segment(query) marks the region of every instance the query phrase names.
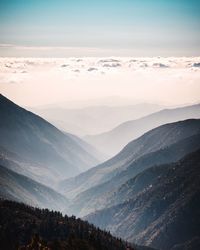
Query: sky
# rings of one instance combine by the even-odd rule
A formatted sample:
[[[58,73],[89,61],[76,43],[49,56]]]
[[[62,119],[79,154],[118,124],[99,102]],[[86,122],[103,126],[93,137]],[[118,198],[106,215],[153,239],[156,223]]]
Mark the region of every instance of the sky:
[[[98,103],[105,104],[105,100],[111,100],[113,96],[130,103],[148,102],[162,104],[177,105],[200,102],[200,0],[70,0],[0,0],[0,92],[19,104],[25,106],[34,106],[64,103],[75,102],[95,103],[88,100],[103,100]]]
[[[200,0],[89,0],[15,0],[0,0],[0,56],[66,57],[67,56],[176,56],[199,56],[200,50]]]

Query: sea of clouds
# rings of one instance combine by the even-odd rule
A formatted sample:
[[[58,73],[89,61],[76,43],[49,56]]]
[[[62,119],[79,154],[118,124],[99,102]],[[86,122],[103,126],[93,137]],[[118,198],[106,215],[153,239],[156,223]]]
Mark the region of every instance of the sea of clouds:
[[[59,70],[60,69],[67,73],[82,73],[82,74],[94,72],[103,74],[112,72],[114,68],[114,72],[119,71],[129,71],[153,69],[164,69],[168,68],[175,69],[186,69],[196,71],[200,68],[200,57],[180,57],[176,58],[172,57],[164,58],[159,57],[145,58],[130,58],[124,57],[97,58],[93,57],[89,58],[29,58],[6,58],[0,57],[0,73],[28,73],[35,69],[39,69],[41,67],[45,68],[46,67]]]
[[[127,97],[143,101],[164,102],[174,104],[200,101],[200,57],[157,57],[145,58],[115,57],[98,58],[96,57],[70,58],[2,58],[0,60],[0,88],[1,92],[11,98],[15,99],[20,103],[24,105],[32,105],[35,101],[38,105],[50,102],[56,102],[60,101],[96,98],[115,95],[120,96]]]

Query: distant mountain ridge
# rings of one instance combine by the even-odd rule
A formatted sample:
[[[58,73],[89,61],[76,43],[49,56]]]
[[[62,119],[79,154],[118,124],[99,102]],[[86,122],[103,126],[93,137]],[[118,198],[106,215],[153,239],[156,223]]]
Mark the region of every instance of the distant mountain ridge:
[[[200,103],[195,105],[189,106],[173,109],[165,109],[149,115],[136,120],[127,121],[123,123],[111,130],[101,134],[84,136],[86,137],[83,138],[102,152],[107,152],[107,154],[114,155],[120,151],[126,144],[140,136],[150,130],[161,125],[178,121],[183,120],[195,118],[198,119],[200,118]]]
[[[95,134],[104,132],[113,128],[125,121],[132,119],[137,119],[144,116],[149,114],[160,110],[165,107],[161,105],[152,104],[148,103],[142,103],[140,104],[121,106],[90,106],[83,108],[72,109],[59,107],[46,107],[30,108],[33,112],[38,114],[49,121],[57,127],[62,130],[79,136],[84,136],[88,134]]]

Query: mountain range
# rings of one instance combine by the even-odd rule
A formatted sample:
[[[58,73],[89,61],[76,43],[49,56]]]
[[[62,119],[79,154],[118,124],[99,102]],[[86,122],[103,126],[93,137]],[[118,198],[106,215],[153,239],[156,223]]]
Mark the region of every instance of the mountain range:
[[[121,132],[110,137],[109,142],[102,151],[110,153],[102,153],[89,143],[73,134],[60,130],[42,118],[13,103],[0,94],[0,240],[1,249],[34,249],[40,247],[53,249],[128,250],[151,250],[155,249],[164,250],[198,250],[200,246],[199,226],[200,196],[199,173],[200,161],[200,119],[194,119],[199,117],[199,105],[195,105],[171,110],[163,110],[136,120],[124,123],[126,126],[119,126]],[[110,159],[106,160],[109,154],[113,154],[122,141],[122,149]],[[116,146],[115,151],[109,150],[111,144]],[[77,219],[73,214],[85,220]],[[70,120],[70,116],[63,119]],[[57,211],[50,211],[46,209],[52,209]],[[61,212],[68,215],[62,216]]]
[[[190,119],[191,120],[182,121],[163,125],[148,132],[143,135],[137,139],[132,141],[124,147],[122,151],[112,158],[105,162],[79,175],[69,179],[59,182],[58,190],[70,198],[74,198],[74,197],[88,189],[104,183],[111,180],[114,177],[124,171],[130,166],[139,164],[136,173],[144,168],[145,164],[147,165],[155,164],[163,159],[163,161],[169,161],[174,160],[184,155],[184,153],[191,152],[189,147],[185,142],[185,151],[182,147],[182,143],[179,144],[180,148],[175,146],[175,147],[179,152],[177,155],[172,157],[169,152],[169,157],[164,157],[166,150],[170,151],[168,148],[174,144],[179,142],[192,136],[199,135],[200,131],[200,120]],[[194,146],[191,147],[191,149],[199,146],[199,141],[194,140]],[[152,156],[151,154],[155,153],[157,150],[159,153],[155,159],[155,154]],[[145,157],[149,156],[145,162]],[[173,155],[173,151],[172,151],[171,155]]]
[[[155,104],[141,103],[141,104],[118,106],[91,106],[80,108],[73,109],[61,107],[40,107],[30,108],[30,110],[39,115],[45,119],[49,121],[57,127],[64,131],[80,136],[84,136],[88,134],[95,134],[104,132],[111,129],[127,120],[136,119],[149,114],[160,110],[164,108],[164,106]]]
[[[85,140],[94,146],[100,151],[107,154],[112,156],[116,154],[128,143],[132,140],[137,138],[148,131],[154,128],[164,124],[192,118],[196,118],[196,119],[200,118],[200,104],[178,108],[172,109],[165,109],[146,116],[139,119],[127,121],[108,131],[100,134],[94,135],[89,135],[84,137]]]
[[[167,164],[171,163],[176,162],[186,155],[199,149],[200,149],[200,133],[177,142],[168,147],[162,149],[145,155],[134,161],[124,170],[120,171],[114,175],[111,179],[98,185],[96,185],[82,192],[75,196],[72,203],[68,208],[68,212],[74,213],[80,216],[82,216],[100,209],[107,208],[114,205],[120,204],[126,200],[126,196],[119,196],[119,199],[112,200],[113,195],[119,192],[119,189],[125,185],[130,179],[135,177],[143,171],[153,166],[157,166],[163,164]],[[136,193],[138,188],[134,187],[135,191]],[[143,184],[142,179],[139,186]]]

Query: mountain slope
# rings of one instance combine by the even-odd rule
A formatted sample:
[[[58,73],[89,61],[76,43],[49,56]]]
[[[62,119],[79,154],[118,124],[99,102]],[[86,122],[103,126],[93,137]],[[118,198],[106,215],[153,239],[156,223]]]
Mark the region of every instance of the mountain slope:
[[[142,136],[135,140],[131,142],[118,154],[114,157],[107,161],[75,177],[61,182],[58,187],[59,191],[70,197],[74,197],[78,194],[92,187],[103,183],[110,180],[112,178],[117,174],[127,169],[133,162],[146,154],[152,153],[156,151],[160,150],[189,137],[200,133],[200,120],[189,120],[163,125],[150,131],[146,133]]]
[[[25,159],[21,157],[15,153],[9,151],[3,147],[0,146],[0,165],[1,165],[15,172],[26,176],[32,179],[41,183],[51,186],[49,185],[53,184],[57,177],[58,176],[55,176],[54,172],[49,170],[48,167],[42,166],[27,159]]]
[[[46,210],[48,209],[42,210],[26,206],[26,205],[8,201],[4,201],[0,200],[0,240],[1,250],[28,249],[49,249],[56,250],[56,249],[84,250],[140,250],[140,248],[134,248],[121,240],[114,237],[109,232],[102,231],[90,224],[74,217],[62,216],[62,213]]]
[[[77,142],[77,138],[73,139],[71,135],[65,134],[43,119],[36,115],[18,106],[0,94],[0,139],[1,137],[0,146],[4,149],[17,155],[25,162],[29,162],[29,166],[27,165],[30,171],[40,173],[41,176],[45,174],[53,181],[75,175],[86,169],[95,165],[99,162],[93,155],[86,150]],[[35,171],[33,167],[37,167]]]
[[[126,201],[122,204],[98,211],[86,217],[88,221],[104,229],[110,230],[114,235],[122,237],[127,240],[165,250],[175,249],[181,245],[183,250],[191,242],[196,241],[197,246],[191,250],[199,250],[200,212],[200,186],[199,182],[200,172],[200,149],[194,153],[190,154],[177,163],[153,167],[146,170],[134,178],[130,180],[121,188],[116,196],[126,196]],[[139,184],[140,192],[136,191]]]
[[[132,140],[140,136],[146,132],[154,128],[164,124],[192,118],[200,118],[200,104],[189,106],[173,109],[165,109],[136,120],[128,121],[123,123],[111,130],[107,132],[100,134],[95,135],[91,135],[84,137],[89,143],[93,145],[102,152],[106,152],[110,155],[114,155],[120,151],[124,146]]]
[[[126,194],[121,195],[119,190],[124,186],[126,187],[126,182],[135,177],[139,173],[150,167],[163,164],[167,164],[175,162],[179,160],[183,157],[190,153],[200,149],[200,132],[199,134],[192,136],[180,141],[165,148],[145,155],[136,160],[127,167],[124,171],[117,173],[110,180],[99,185],[97,185],[79,194],[73,199],[71,204],[67,211],[75,214],[82,217],[96,210],[107,208],[111,206],[119,204],[123,202],[128,199]],[[138,192],[143,186],[145,179],[141,181],[140,180],[139,184],[134,186],[134,192]],[[147,184],[150,185],[151,183]]]
[[[21,202],[34,206],[52,209],[63,210],[69,203],[66,198],[52,189],[41,184],[29,178],[19,174],[0,165],[0,198],[2,198],[16,201]]]

